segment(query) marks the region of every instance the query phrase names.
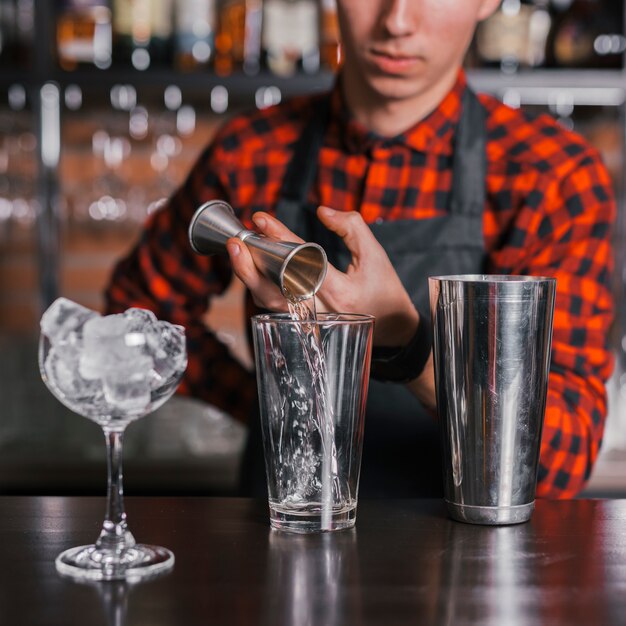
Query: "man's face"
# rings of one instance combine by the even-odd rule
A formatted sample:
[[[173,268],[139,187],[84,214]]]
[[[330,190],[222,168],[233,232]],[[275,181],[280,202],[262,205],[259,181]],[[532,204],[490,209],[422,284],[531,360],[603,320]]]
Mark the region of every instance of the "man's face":
[[[346,70],[353,73],[363,85],[379,97],[394,99],[410,98],[425,91],[459,68],[478,21],[488,16],[499,4],[499,0],[337,0]]]

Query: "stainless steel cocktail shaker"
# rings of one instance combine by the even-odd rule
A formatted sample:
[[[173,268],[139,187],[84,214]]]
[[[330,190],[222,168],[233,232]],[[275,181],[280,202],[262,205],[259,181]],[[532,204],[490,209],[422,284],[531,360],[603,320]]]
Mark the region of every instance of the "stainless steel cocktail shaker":
[[[547,394],[556,281],[552,278],[506,275],[459,275],[429,278],[433,335],[435,379],[444,464],[444,494],[450,516],[459,521],[491,525],[520,523],[530,519],[534,506],[541,438]]]

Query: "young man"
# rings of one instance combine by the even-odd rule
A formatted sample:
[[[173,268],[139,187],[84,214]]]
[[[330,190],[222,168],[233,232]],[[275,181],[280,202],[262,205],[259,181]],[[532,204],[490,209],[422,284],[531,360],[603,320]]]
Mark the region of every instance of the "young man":
[[[612,367],[606,336],[612,319],[610,231],[615,211],[610,180],[596,152],[545,115],[534,120],[486,95],[478,97],[468,88],[460,65],[476,24],[499,6],[497,0],[338,0],[344,62],[334,90],[327,95],[296,99],[264,111],[237,117],[225,125],[199,160],[188,179],[163,210],[151,217],[139,245],[117,267],[107,294],[111,311],[140,305],[187,327],[190,363],[182,389],[219,406],[250,424],[252,445],[258,438],[254,380],[200,322],[211,296],[225,290],[235,269],[260,307],[285,308],[277,290],[257,273],[244,244],[229,241],[230,259],[194,255],[187,241],[187,229],[196,207],[208,200],[221,197],[233,205],[245,225],[279,237],[299,236],[323,245],[333,266],[319,294],[320,306],[331,310],[370,313],[377,317],[373,370],[383,382],[372,381],[369,395],[360,493],[366,496],[432,496],[441,494],[441,467],[434,404],[432,361],[424,339],[428,313],[427,276],[468,273],[506,273],[554,276],[558,281],[551,371],[540,463],[538,496],[572,497],[588,477],[600,445],[606,411],[605,384]],[[264,476],[259,453],[249,475]]]

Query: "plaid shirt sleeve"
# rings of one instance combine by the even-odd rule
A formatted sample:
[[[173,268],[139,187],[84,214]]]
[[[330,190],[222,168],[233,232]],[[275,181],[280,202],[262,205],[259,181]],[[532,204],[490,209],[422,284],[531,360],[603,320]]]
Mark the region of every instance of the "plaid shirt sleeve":
[[[194,212],[202,203],[215,198],[228,199],[227,186],[221,176],[219,141],[215,141],[199,159],[184,184],[170,199],[165,207],[150,216],[139,241],[129,255],[120,261],[115,268],[105,295],[107,312],[120,312],[129,307],[140,307],[152,310],[158,317],[185,326],[186,332],[189,364],[178,392],[200,398],[221,408],[237,419],[246,422],[256,401],[255,377],[232,357],[228,350],[207,328],[203,321],[212,296],[222,293],[229,285],[232,274],[229,264],[220,256],[200,256],[193,251],[188,241],[188,227]]]
[[[610,326],[613,318],[611,232],[615,216],[615,205],[610,178],[597,153],[571,133],[554,133],[554,122],[546,120],[543,126],[539,120],[539,137],[531,148],[538,159],[534,173],[520,172],[516,182],[522,200],[504,245],[492,254],[490,272],[552,276],[557,279],[551,368],[540,458],[537,496],[571,498],[585,485],[599,451],[607,408],[604,382],[611,373],[613,361],[609,345]],[[494,222],[489,219],[486,224],[487,240]],[[502,239],[502,228],[494,228],[492,233]]]

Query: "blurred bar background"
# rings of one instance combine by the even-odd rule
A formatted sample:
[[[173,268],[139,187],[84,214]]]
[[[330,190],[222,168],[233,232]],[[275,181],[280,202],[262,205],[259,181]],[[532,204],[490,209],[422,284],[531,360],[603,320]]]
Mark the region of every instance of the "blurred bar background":
[[[42,312],[59,294],[101,311],[103,290],[114,262],[133,244],[145,219],[180,183],[216,129],[229,115],[244,108],[269,106],[289,96],[329,89],[341,56],[334,0],[0,0],[0,493],[103,493],[105,456],[99,427],[63,408],[42,385],[37,366],[38,321]],[[615,233],[616,264],[615,293],[619,308],[611,339],[617,357],[615,374],[609,384],[610,408],[602,454],[585,495],[626,496],[626,315],[624,304],[624,170],[626,90],[624,0],[504,0],[496,14],[480,25],[466,59],[470,82],[479,91],[491,92],[509,105],[552,114],[565,126],[583,134],[601,153],[615,183],[620,217]],[[233,494],[246,429],[216,409],[191,399],[177,398],[128,429],[125,449],[126,487],[127,493]],[[246,365],[252,365],[245,337],[241,287],[237,283],[213,305],[206,321]]]

